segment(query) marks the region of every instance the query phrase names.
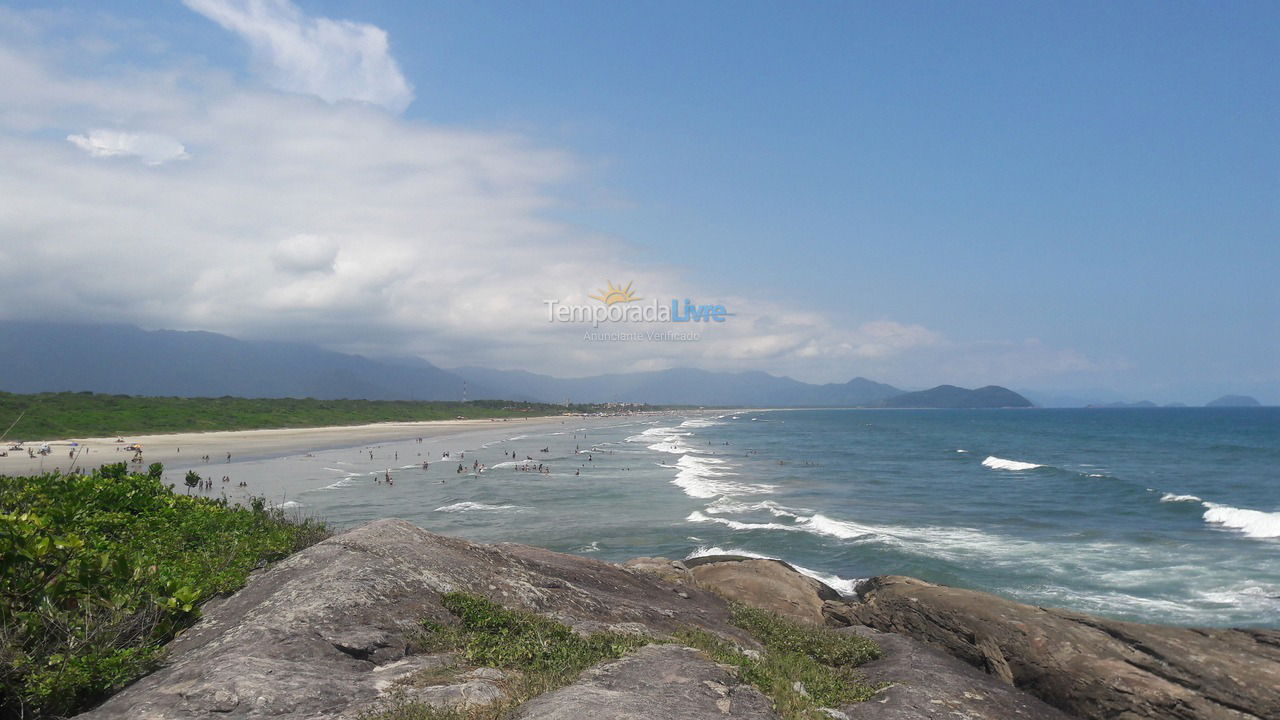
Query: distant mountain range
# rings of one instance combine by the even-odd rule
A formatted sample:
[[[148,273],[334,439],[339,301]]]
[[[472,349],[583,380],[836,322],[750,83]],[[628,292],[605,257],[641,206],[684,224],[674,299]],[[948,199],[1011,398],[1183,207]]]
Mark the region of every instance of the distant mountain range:
[[[1145,400],[1134,402],[1115,402],[1100,404],[1091,404],[1086,407],[1092,408],[1184,408],[1189,406],[1179,402],[1168,403],[1162,406],[1150,401]],[[1206,404],[1205,407],[1258,407],[1262,404],[1254,398],[1242,395],[1225,395]]]
[[[461,367],[451,371],[478,385],[496,390],[501,397],[516,398],[530,397],[547,402],[605,402],[619,400],[661,405],[749,406],[762,407],[869,406],[903,393],[899,388],[858,377],[842,384],[814,385],[761,372],[727,373],[685,368],[565,379],[519,371],[502,371],[473,367]]]
[[[1224,395],[1206,404],[1206,407],[1259,407],[1261,404],[1258,400],[1250,396],[1240,395]]]
[[[157,330],[148,332],[130,325],[85,324],[0,323],[0,389],[11,392],[76,391],[156,396],[215,397],[227,395],[245,397],[282,397],[445,400],[460,400],[464,379],[425,362],[417,364],[382,362],[303,344],[240,340],[210,332]],[[476,387],[471,397],[496,397],[492,392]]]
[[[727,373],[684,368],[566,379],[526,372],[467,367],[445,370],[419,358],[371,358],[334,352],[307,344],[240,340],[210,332],[158,330],[149,332],[130,325],[0,322],[0,390],[19,393],[74,391],[157,396],[214,397],[218,396],[449,400],[490,399],[521,401],[595,403],[616,401],[660,405],[789,407],[1029,407],[1033,404],[1020,394],[994,385],[972,390],[947,385],[912,393],[860,377],[844,383],[810,384],[761,372]]]
[[[901,394],[885,399],[878,403],[878,407],[889,408],[1028,408],[1034,406],[1027,398],[1006,388],[998,386],[988,386],[971,390],[950,385],[941,385],[931,389]]]

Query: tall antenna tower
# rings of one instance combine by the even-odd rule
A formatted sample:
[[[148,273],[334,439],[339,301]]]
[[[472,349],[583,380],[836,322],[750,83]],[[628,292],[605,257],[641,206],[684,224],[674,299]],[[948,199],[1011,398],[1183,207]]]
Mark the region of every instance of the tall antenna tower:
[[[467,382],[464,380],[462,388],[462,402],[465,403],[468,401],[468,397]]]

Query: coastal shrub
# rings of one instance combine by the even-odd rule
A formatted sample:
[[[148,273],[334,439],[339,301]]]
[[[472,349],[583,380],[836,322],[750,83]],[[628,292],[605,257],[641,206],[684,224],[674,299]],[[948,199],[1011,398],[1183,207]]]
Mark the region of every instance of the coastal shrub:
[[[470,418],[518,418],[603,410],[603,406],[476,400],[466,402],[365,400],[348,399],[330,400],[283,398],[201,398],[151,397],[81,393],[0,394],[0,431],[16,418],[8,440],[114,436],[125,433],[140,434],[270,428],[310,427],[388,422],[450,420],[460,415]]]
[[[41,719],[65,717],[86,708],[150,670],[164,643],[199,617],[199,605],[210,597],[239,590],[253,570],[324,538],[328,531],[321,522],[288,518],[279,510],[241,508],[219,500],[176,494],[160,480],[163,470],[157,463],[141,473],[132,473],[121,463],[83,474],[0,477],[0,631],[0,717]]]

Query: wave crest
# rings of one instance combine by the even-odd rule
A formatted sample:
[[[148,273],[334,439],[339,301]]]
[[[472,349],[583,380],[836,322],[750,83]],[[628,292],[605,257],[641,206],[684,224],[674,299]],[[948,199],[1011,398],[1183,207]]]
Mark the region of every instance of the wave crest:
[[[434,512],[457,513],[475,511],[510,511],[517,512],[533,509],[525,506],[509,505],[492,505],[481,503],[468,501],[464,501],[436,508]]]
[[[1010,471],[1026,471],[1044,467],[1044,465],[1015,460],[1004,459],[994,456],[989,456],[980,463],[990,469]]]
[[[1259,538],[1280,538],[1280,512],[1266,512],[1232,507],[1209,502],[1204,503],[1207,509],[1203,516],[1206,522],[1239,531],[1248,537]]]

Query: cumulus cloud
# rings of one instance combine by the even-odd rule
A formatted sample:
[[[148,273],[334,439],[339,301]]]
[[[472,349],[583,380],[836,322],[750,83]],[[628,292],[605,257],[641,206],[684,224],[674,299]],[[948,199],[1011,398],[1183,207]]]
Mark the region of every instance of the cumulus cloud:
[[[272,250],[270,256],[275,268],[283,273],[305,273],[312,272],[333,273],[338,251],[338,245],[328,238],[306,234],[299,234],[287,238],[279,242]]]
[[[122,157],[134,157],[149,165],[158,165],[170,161],[188,158],[185,147],[178,141],[165,135],[145,133],[135,133],[101,129],[94,129],[85,134],[74,134],[66,136],[67,141],[87,152],[92,156],[101,158]]]
[[[670,266],[634,245],[553,218],[574,199],[566,196],[585,162],[517,135],[437,127],[401,118],[363,103],[323,103],[302,95],[241,86],[219,70],[176,60],[170,68],[121,67],[103,78],[67,70],[47,54],[37,34],[28,47],[0,46],[0,76],[20,80],[0,84],[0,247],[0,317],[133,322],[149,328],[205,329],[241,337],[304,341],[370,355],[418,355],[445,366],[469,364],[569,375],[686,366],[725,370],[763,370],[823,382],[863,375],[901,384],[1003,380],[989,370],[1075,367],[1049,349],[1016,345],[986,348],[950,341],[937,330],[885,318],[866,323],[798,308],[779,300],[724,292],[689,268]],[[625,343],[587,341],[584,326],[548,323],[545,300],[586,304],[607,279],[632,283],[645,299],[686,298],[725,305],[736,314],[730,322],[699,327],[700,342]],[[199,151],[154,173],[134,162],[102,162],[103,156],[174,160],[183,150],[142,138],[144,133],[82,129],[110,127],[148,128],[145,137],[181,138]],[[293,6],[263,2],[226,5],[252,16]],[[294,26],[311,28],[313,21],[296,16]]]
[[[372,103],[396,112],[402,111],[413,101],[413,91],[390,52],[387,33],[379,27],[363,23],[307,16],[289,0],[182,0],[186,6],[240,36],[251,48],[258,68],[267,82],[277,89],[317,96],[331,102],[350,100]]]

